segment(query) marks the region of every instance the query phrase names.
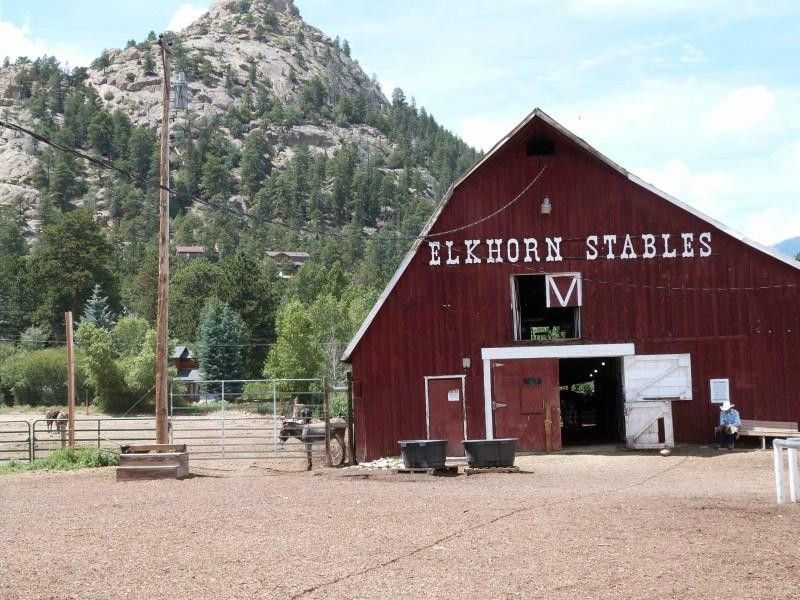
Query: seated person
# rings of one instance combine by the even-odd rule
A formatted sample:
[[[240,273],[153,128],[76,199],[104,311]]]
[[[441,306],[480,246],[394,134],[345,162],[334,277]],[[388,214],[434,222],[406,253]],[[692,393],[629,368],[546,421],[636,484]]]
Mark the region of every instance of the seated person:
[[[733,409],[734,405],[726,400],[720,407],[720,411],[719,425],[716,429],[719,435],[719,449],[726,447],[732,451],[741,423],[740,416],[737,410]]]

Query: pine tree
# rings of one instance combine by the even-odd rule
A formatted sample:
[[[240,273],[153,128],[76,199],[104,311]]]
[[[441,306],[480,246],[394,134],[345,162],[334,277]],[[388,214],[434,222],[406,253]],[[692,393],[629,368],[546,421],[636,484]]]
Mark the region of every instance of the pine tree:
[[[88,139],[90,146],[103,156],[110,156],[111,154],[114,142],[114,125],[111,114],[104,110],[100,110],[92,119],[88,128]]]
[[[243,378],[242,351],[243,326],[241,320],[227,303],[221,303],[217,298],[211,298],[205,304],[198,329],[198,358],[203,376],[207,381],[236,380]],[[209,385],[208,389],[215,392],[219,390],[219,385]]]
[[[144,75],[152,76],[156,74],[156,67],[155,62],[150,53],[148,52],[144,58],[143,67],[143,71]]]
[[[115,316],[108,305],[108,297],[101,295],[101,287],[97,283],[94,287],[92,296],[87,300],[82,313],[81,324],[86,323],[110,330],[114,323]]]
[[[257,130],[249,134],[245,141],[241,159],[241,183],[242,191],[253,199],[271,170],[272,166],[269,156],[269,144],[261,131]]]

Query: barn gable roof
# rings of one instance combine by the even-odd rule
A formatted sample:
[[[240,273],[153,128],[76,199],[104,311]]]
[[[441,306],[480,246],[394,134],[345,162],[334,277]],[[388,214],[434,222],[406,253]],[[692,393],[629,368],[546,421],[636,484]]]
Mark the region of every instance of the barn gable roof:
[[[773,249],[748,238],[718,221],[639,178],[625,169],[590,145],[584,140],[567,129],[537,107],[489,150],[481,160],[477,162],[451,186],[433,213],[364,321],[348,345],[342,357],[342,361],[347,361],[415,255],[418,249],[450,200],[456,188],[496,154],[521,130],[537,118],[633,183],[640,186],[670,203],[704,221],[745,244],[790,266],[800,270],[800,262],[794,260]]]

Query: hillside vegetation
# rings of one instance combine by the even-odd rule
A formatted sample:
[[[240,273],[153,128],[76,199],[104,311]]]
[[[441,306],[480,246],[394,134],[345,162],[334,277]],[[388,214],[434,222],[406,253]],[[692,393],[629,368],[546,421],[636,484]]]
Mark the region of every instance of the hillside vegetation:
[[[172,244],[204,246],[205,256],[191,260],[171,254],[170,335],[174,342],[189,344],[213,372],[212,363],[232,365],[229,377],[341,375],[337,357],[444,192],[479,156],[397,88],[387,101],[374,77],[363,74],[346,41],[331,38],[303,22],[291,0],[217,2],[207,14],[182,32],[169,32],[175,72],[184,72],[190,88],[191,109],[172,114],[171,185],[179,192],[171,197]],[[92,297],[105,303],[111,318],[107,324],[82,318],[85,383],[99,402],[103,401],[97,362],[118,363],[120,383],[140,356],[130,397],[140,390],[155,314],[158,207],[158,188],[110,172],[7,129],[0,148],[0,312],[0,384],[7,395],[25,386],[20,366],[49,351],[53,363],[63,351],[63,311],[82,313]],[[0,69],[0,90],[3,119],[23,125],[59,143],[108,160],[136,176],[157,182],[161,73],[156,35],[151,32],[143,41],[130,40],[123,50],[107,50],[88,68],[68,69],[54,57],[22,58]],[[265,257],[268,250],[308,251],[312,258],[288,280],[278,275],[287,268]],[[115,322],[139,318],[138,336],[123,349],[113,344]],[[92,336],[90,327],[108,333]]]

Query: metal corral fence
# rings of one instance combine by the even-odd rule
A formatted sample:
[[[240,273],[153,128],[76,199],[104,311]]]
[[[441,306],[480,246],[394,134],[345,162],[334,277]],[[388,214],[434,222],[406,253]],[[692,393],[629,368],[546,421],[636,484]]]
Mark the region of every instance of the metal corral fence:
[[[75,446],[80,447],[92,447],[118,450],[120,446],[135,444],[155,443],[155,426],[153,417],[99,417],[97,418],[75,418]],[[66,446],[66,428],[60,430],[53,425],[48,431],[46,419],[36,419],[31,424],[32,433],[31,444],[31,459],[40,458],[48,453]]]
[[[260,380],[235,380],[183,381],[175,382],[171,387],[169,412],[170,418],[170,443],[186,444],[193,460],[247,458],[282,458],[305,456],[305,448],[294,439],[282,444],[279,437],[283,421],[292,417],[298,407],[310,409],[312,418],[323,418],[323,381],[319,379]]]
[[[28,461],[32,460],[31,425],[28,421],[20,420],[14,420],[12,421],[0,421],[0,462],[14,459],[19,460]]]
[[[298,418],[300,409],[308,409],[314,422],[324,417],[324,382],[318,379],[273,380],[197,381],[187,385],[186,381],[172,382],[169,409],[170,443],[185,443],[194,460],[226,459],[305,458],[305,448],[300,441],[291,437],[282,444],[279,436],[284,419]],[[155,443],[155,419],[151,416],[131,417],[88,417],[75,419],[75,446],[104,448],[117,450],[120,446]],[[12,459],[29,461],[66,446],[66,434],[52,423],[48,430],[46,418],[32,420],[0,421],[0,462]],[[332,387],[331,398],[339,397],[331,409],[332,416],[346,416],[347,387]]]

